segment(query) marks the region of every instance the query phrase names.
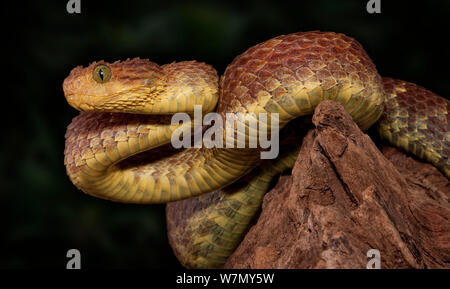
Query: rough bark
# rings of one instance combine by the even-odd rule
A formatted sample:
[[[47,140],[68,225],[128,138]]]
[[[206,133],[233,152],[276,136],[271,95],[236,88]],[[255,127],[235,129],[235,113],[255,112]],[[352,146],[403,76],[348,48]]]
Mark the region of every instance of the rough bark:
[[[368,136],[361,131],[340,104],[325,100],[317,108],[313,117],[314,128],[304,138],[301,150],[291,176],[283,176],[276,186],[265,196],[262,211],[259,219],[227,262],[224,268],[365,268],[369,259],[366,255],[369,249],[378,249],[381,256],[381,268],[450,268],[450,184],[448,179],[431,165],[418,161],[391,147],[384,146],[381,152]]]

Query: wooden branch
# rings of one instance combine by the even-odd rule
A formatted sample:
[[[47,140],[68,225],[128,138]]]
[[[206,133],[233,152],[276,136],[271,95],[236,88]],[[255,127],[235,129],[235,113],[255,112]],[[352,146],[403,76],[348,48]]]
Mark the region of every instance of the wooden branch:
[[[243,241],[226,263],[225,268],[365,268],[369,260],[366,253],[371,249],[379,250],[381,258],[381,268],[450,268],[450,181],[431,165],[418,161],[391,147],[383,147],[381,152],[367,135],[362,132],[339,103],[324,100],[316,109],[312,120],[316,128],[311,130],[304,139],[300,153],[291,175],[282,177],[274,189],[265,196],[262,212],[257,222],[250,230]]]

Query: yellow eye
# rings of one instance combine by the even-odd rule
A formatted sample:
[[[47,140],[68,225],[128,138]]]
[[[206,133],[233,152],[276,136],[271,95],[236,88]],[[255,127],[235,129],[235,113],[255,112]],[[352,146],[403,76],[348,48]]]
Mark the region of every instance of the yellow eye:
[[[93,71],[93,77],[96,82],[100,83],[104,83],[110,80],[112,74],[111,70],[108,66],[101,64],[97,66],[96,66]]]

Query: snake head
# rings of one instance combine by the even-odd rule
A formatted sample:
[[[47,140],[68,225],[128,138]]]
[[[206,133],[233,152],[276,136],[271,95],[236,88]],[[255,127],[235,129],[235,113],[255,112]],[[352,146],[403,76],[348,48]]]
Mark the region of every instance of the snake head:
[[[113,63],[109,63],[104,61],[94,62],[86,67],[78,66],[73,69],[63,83],[63,88],[66,99],[69,104],[80,111],[99,111],[120,112],[141,113],[147,103],[154,101],[164,89],[165,85],[164,77],[161,67],[155,63],[145,59],[134,58],[123,61],[117,61]]]
[[[63,89],[67,102],[73,107],[81,111],[117,112],[139,114],[169,114],[181,111],[188,112],[192,111],[195,104],[203,105],[204,111],[211,111],[216,105],[218,98],[218,81],[217,72],[209,65],[193,61],[178,62],[160,66],[146,59],[135,58],[111,63],[103,61],[95,62],[86,67],[78,66],[73,69],[63,83]]]

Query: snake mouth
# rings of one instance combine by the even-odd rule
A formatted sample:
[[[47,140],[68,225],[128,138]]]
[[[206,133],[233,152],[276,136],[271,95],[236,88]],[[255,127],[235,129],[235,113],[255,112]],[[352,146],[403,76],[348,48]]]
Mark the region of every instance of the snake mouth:
[[[75,93],[66,93],[65,96],[67,103],[74,108],[79,111],[89,111],[101,113],[104,112],[131,113],[136,114],[140,114],[138,108],[139,106],[133,103],[129,103],[121,102],[118,100],[121,94],[122,93],[118,93],[110,95],[104,95],[100,97],[96,95],[83,94]]]
[[[66,94],[65,96],[67,101],[69,105],[76,109],[80,111],[92,111],[95,109],[93,105],[88,104],[84,102],[82,102],[83,96],[82,96],[75,94]]]
[[[82,104],[80,104],[79,109],[80,107],[80,111],[93,111],[94,109],[94,107],[84,103]]]
[[[65,93],[65,97],[67,101],[68,104],[74,108],[78,110],[80,110],[79,106],[80,102],[80,97],[78,95],[74,94],[69,94]]]

